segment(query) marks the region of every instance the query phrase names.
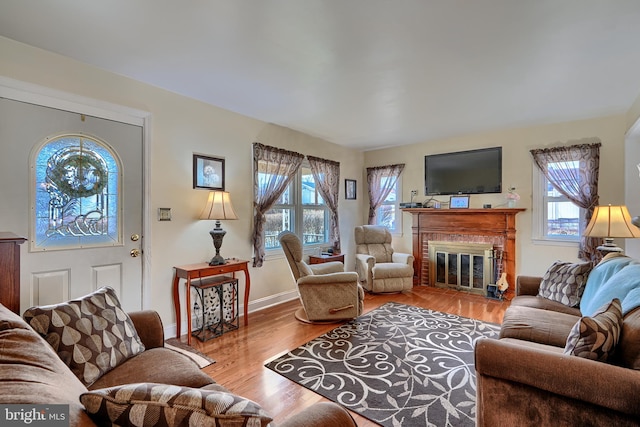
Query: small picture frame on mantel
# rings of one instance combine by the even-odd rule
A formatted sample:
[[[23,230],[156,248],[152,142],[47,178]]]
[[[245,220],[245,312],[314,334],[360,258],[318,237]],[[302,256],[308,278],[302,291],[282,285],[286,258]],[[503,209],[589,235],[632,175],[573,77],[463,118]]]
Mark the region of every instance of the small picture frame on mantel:
[[[449,204],[450,209],[464,209],[469,208],[469,196],[467,195],[459,195],[455,196],[451,196],[450,199],[450,206]]]
[[[349,179],[345,179],[345,199],[348,200],[356,200],[357,196],[357,192],[356,194],[357,189],[356,184],[357,184],[356,180]]]

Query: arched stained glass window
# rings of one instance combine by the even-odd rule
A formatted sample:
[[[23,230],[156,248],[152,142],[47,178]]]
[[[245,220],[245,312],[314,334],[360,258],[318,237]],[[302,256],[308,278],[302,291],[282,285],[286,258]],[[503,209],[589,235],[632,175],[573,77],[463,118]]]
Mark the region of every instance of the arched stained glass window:
[[[33,157],[32,165],[35,181],[35,188],[32,209],[34,226],[31,241],[31,250],[39,251],[107,246],[112,246],[122,244],[120,229],[120,196],[121,166],[116,154],[106,143],[85,135],[61,135],[43,142]]]

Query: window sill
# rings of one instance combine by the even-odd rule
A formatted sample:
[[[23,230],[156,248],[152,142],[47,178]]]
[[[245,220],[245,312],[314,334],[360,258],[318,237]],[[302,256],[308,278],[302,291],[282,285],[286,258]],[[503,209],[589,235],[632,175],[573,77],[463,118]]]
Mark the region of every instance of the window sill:
[[[274,260],[282,259],[286,258],[284,252],[280,249],[270,249],[265,251],[265,256],[264,261],[267,262]]]
[[[277,260],[286,258],[282,248],[276,248],[272,249],[267,249],[265,252],[265,262],[272,260]],[[305,247],[303,249],[303,255],[306,256],[313,255],[317,255],[320,253],[320,249],[327,246],[328,244],[320,245]]]
[[[576,249],[579,245],[579,241],[575,240],[558,240],[554,239],[536,238],[532,238],[532,244],[537,245],[555,246],[576,247]]]

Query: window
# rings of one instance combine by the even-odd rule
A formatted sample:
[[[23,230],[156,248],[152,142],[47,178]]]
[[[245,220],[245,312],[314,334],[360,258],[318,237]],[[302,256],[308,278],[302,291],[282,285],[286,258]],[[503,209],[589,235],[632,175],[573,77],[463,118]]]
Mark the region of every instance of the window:
[[[404,163],[384,166],[370,167],[367,168],[367,178],[369,201],[370,208],[369,209],[368,224],[377,225],[382,225],[388,227],[391,232],[399,232],[401,228],[399,212],[398,196],[401,192],[400,176],[404,168]]]
[[[578,259],[597,261],[602,257],[597,248],[597,239],[592,239],[582,235],[588,220],[598,202],[599,150],[601,143],[596,139],[586,139],[594,142],[530,150],[535,165],[534,176],[539,178],[534,180],[534,209],[541,208],[534,216],[534,237],[550,241],[578,241]],[[554,188],[550,188],[547,182],[539,176],[544,175]],[[581,208],[572,207],[572,203]],[[561,194],[567,195],[566,200]]]
[[[395,183],[386,198],[378,208],[376,218],[376,225],[381,225],[387,227],[392,232],[400,232],[399,219],[398,217],[400,212],[399,207],[399,201],[397,195],[400,194],[400,178],[381,177],[381,189],[386,187],[387,180],[394,179]]]
[[[538,168],[534,166],[534,206],[542,207],[534,215],[534,238],[545,240],[575,242],[579,241],[581,232],[580,223],[580,218],[585,216],[581,208],[572,202],[555,188]],[[565,168],[576,169],[580,167],[580,161],[574,161],[562,162]],[[560,166],[559,162],[548,162],[547,167],[551,170],[556,169]]]
[[[328,232],[329,212],[328,207],[318,191],[310,166],[305,161],[296,176],[266,215],[266,222],[264,230],[265,236],[265,249],[274,249],[280,246],[277,238],[279,233],[285,230],[289,230],[297,234],[305,246],[322,245],[327,244],[329,240]],[[261,168],[262,163],[259,163],[259,185],[268,181],[266,174]]]
[[[45,141],[36,152],[32,167],[35,184],[32,202],[33,222],[33,237],[31,250],[36,251],[121,245],[120,222],[120,196],[119,192],[120,168],[119,160],[105,142],[82,135],[64,135]]]

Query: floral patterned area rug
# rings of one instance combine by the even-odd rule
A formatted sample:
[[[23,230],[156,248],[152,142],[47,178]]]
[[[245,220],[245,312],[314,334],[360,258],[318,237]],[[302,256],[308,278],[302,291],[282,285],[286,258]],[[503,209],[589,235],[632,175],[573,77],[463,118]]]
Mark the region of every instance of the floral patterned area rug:
[[[383,426],[475,426],[475,408],[476,384],[473,349],[477,340],[498,337],[499,325],[397,303],[391,301],[267,363],[266,367],[307,388]]]

